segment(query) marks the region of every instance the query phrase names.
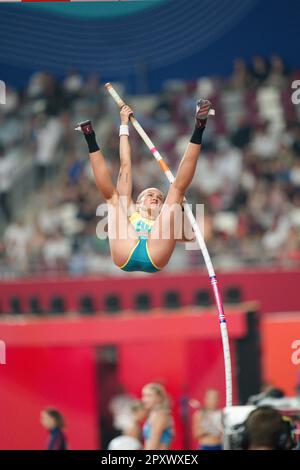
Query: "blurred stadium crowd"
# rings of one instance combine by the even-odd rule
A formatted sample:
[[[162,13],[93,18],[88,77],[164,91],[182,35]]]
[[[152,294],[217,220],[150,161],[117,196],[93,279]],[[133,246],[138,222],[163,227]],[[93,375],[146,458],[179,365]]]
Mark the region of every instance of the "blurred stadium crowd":
[[[243,266],[261,265],[292,267],[300,263],[300,107],[292,103],[292,82],[300,73],[288,71],[280,57],[274,56],[267,61],[257,56],[247,65],[241,58],[235,61],[232,74],[225,78],[206,77],[193,81],[169,80],[160,94],[128,97],[123,86],[117,87],[133,108],[142,125],[175,172],[193,128],[195,101],[198,97],[209,97],[216,110],[216,116],[211,118],[206,130],[203,149],[195,177],[187,196],[190,204],[205,204],[205,237],[216,268],[228,269]],[[115,180],[118,174],[119,116],[115,104],[106,94],[98,76],[81,77],[76,71],[71,71],[64,79],[58,80],[45,71],[33,74],[25,90],[19,91],[7,88],[7,100],[0,110],[0,202],[1,212],[0,277],[49,273],[59,274],[108,273],[124,275],[110,261],[108,243],[96,237],[97,207],[103,201],[97,191],[91,174],[85,142],[73,129],[78,121],[92,118],[100,146],[110,164]],[[154,186],[166,191],[168,185],[156,164],[135,131],[131,128],[131,137],[135,195],[144,188]],[[167,269],[174,270],[202,267],[201,252],[178,246]]]

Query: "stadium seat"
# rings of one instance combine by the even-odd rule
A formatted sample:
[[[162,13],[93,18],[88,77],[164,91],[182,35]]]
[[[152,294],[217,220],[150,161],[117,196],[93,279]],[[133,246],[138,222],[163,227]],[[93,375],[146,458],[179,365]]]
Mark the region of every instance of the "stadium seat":
[[[66,312],[65,303],[63,298],[59,296],[53,296],[50,300],[50,311],[49,313],[53,315],[58,315],[62,314]]]
[[[108,295],[105,299],[104,304],[105,311],[110,314],[119,312],[121,309],[121,301],[119,296],[114,294],[110,294],[112,295]]]
[[[135,298],[134,305],[135,309],[139,311],[149,311],[151,308],[151,298],[149,294],[141,292],[142,293],[138,293]]]
[[[194,305],[199,306],[208,306],[212,304],[212,301],[209,290],[207,289],[200,289],[196,291],[194,295]]]
[[[86,296],[82,296],[79,300],[79,310],[81,314],[86,315],[90,315],[95,313],[94,299],[90,296],[88,295],[84,295]]]
[[[225,290],[224,301],[226,303],[232,304],[236,304],[242,302],[242,293],[240,287],[234,286],[230,286]]]
[[[14,296],[15,297],[11,297],[10,302],[10,313],[15,314],[20,314],[22,313],[22,309],[20,300],[18,297]]]
[[[164,297],[163,306],[168,309],[172,309],[179,308],[181,305],[179,293],[176,291],[167,291],[166,293],[165,291]]]
[[[35,315],[41,315],[44,313],[42,308],[40,304],[40,300],[38,297],[34,296],[30,297],[28,302],[29,304],[29,313],[31,313]]]

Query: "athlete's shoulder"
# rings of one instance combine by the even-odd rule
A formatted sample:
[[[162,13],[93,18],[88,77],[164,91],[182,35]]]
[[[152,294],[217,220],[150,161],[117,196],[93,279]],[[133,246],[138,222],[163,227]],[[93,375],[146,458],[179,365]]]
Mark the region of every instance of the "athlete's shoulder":
[[[141,219],[141,217],[139,213],[140,212],[134,211],[129,217],[130,222],[135,222]]]

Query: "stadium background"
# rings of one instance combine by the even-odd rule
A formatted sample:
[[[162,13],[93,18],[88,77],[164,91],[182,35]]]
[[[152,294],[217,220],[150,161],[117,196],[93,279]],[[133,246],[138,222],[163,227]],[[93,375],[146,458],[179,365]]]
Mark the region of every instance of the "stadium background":
[[[101,89],[106,81],[116,82],[174,169],[189,131],[193,102],[199,91],[210,92],[217,113],[207,132],[206,153],[221,160],[223,151],[238,179],[246,171],[249,193],[257,192],[264,198],[269,191],[275,199],[259,209],[269,222],[251,233],[248,217],[245,228],[241,222],[245,198],[234,204],[241,192],[231,181],[230,204],[219,200],[225,190],[200,187],[202,175],[198,175],[189,197],[192,202],[202,202],[204,195],[213,228],[209,242],[226,306],[234,367],[234,403],[244,403],[267,380],[293,396],[299,383],[299,366],[292,363],[292,343],[299,338],[299,178],[296,171],[299,166],[299,107],[291,103],[291,81],[300,78],[297,53],[299,2],[292,0],[282,9],[282,2],[244,1],[171,1],[147,2],[78,4],[0,4],[0,78],[7,84],[7,105],[0,105],[1,181],[1,315],[0,338],[7,344],[7,365],[0,365],[0,447],[4,449],[43,448],[45,437],[39,425],[39,411],[50,403],[63,411],[68,424],[68,434],[71,448],[95,449],[104,444],[105,427],[108,419],[107,404],[121,383],[129,393],[138,396],[144,383],[155,380],[164,382],[173,400],[177,432],[174,448],[191,448],[190,413],[186,406],[187,396],[202,399],[205,389],[213,386],[221,390],[224,405],[224,372],[220,335],[201,255],[195,251],[188,255],[178,249],[167,272],[151,277],[121,274],[111,266],[106,244],[95,242],[96,208],[100,201],[84,163],[86,151],[71,130],[78,118],[93,117],[97,123],[114,171],[117,167],[117,111]],[[286,66],[282,82],[271,82],[270,72],[250,85],[233,61],[241,57],[250,68],[255,54],[270,59],[275,54],[283,58]],[[166,188],[158,170],[132,131],[136,167],[135,190],[153,182]],[[228,138],[249,126],[251,135],[243,146]],[[279,137],[275,145],[263,123],[267,118]],[[46,139],[62,127],[63,132],[52,147]],[[286,212],[294,214],[282,239],[279,218],[284,232]],[[45,160],[39,155],[39,145],[52,149]],[[49,227],[58,219],[62,222],[54,235]],[[38,141],[36,129],[46,131],[45,140]],[[274,244],[272,234],[278,234],[280,241]],[[243,244],[243,235],[250,243],[246,250]],[[255,184],[249,180],[249,172],[255,175]]]

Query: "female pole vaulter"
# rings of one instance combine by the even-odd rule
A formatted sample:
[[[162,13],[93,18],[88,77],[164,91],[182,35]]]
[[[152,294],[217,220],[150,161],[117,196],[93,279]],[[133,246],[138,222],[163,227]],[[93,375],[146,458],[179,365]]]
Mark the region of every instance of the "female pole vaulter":
[[[77,125],[76,129],[83,133],[88,145],[90,160],[94,175],[97,188],[108,204],[108,233],[112,260],[116,266],[125,271],[140,271],[152,273],[162,270],[167,264],[173,252],[177,241],[191,241],[193,235],[187,239],[182,234],[182,224],[178,234],[178,207],[181,208],[185,193],[193,178],[201,150],[202,138],[211,106],[209,100],[199,100],[196,107],[195,128],[189,143],[180,163],[175,180],[171,185],[165,198],[162,192],[156,188],[147,188],[140,193],[135,204],[132,199],[132,185],[131,152],[129,141],[129,118],[132,113],[130,107],[124,105],[120,111],[121,121],[119,136],[120,136],[120,170],[117,185],[115,186],[103,155],[98,145],[91,121],[86,121]],[[182,211],[180,211],[181,223],[182,221]]]

